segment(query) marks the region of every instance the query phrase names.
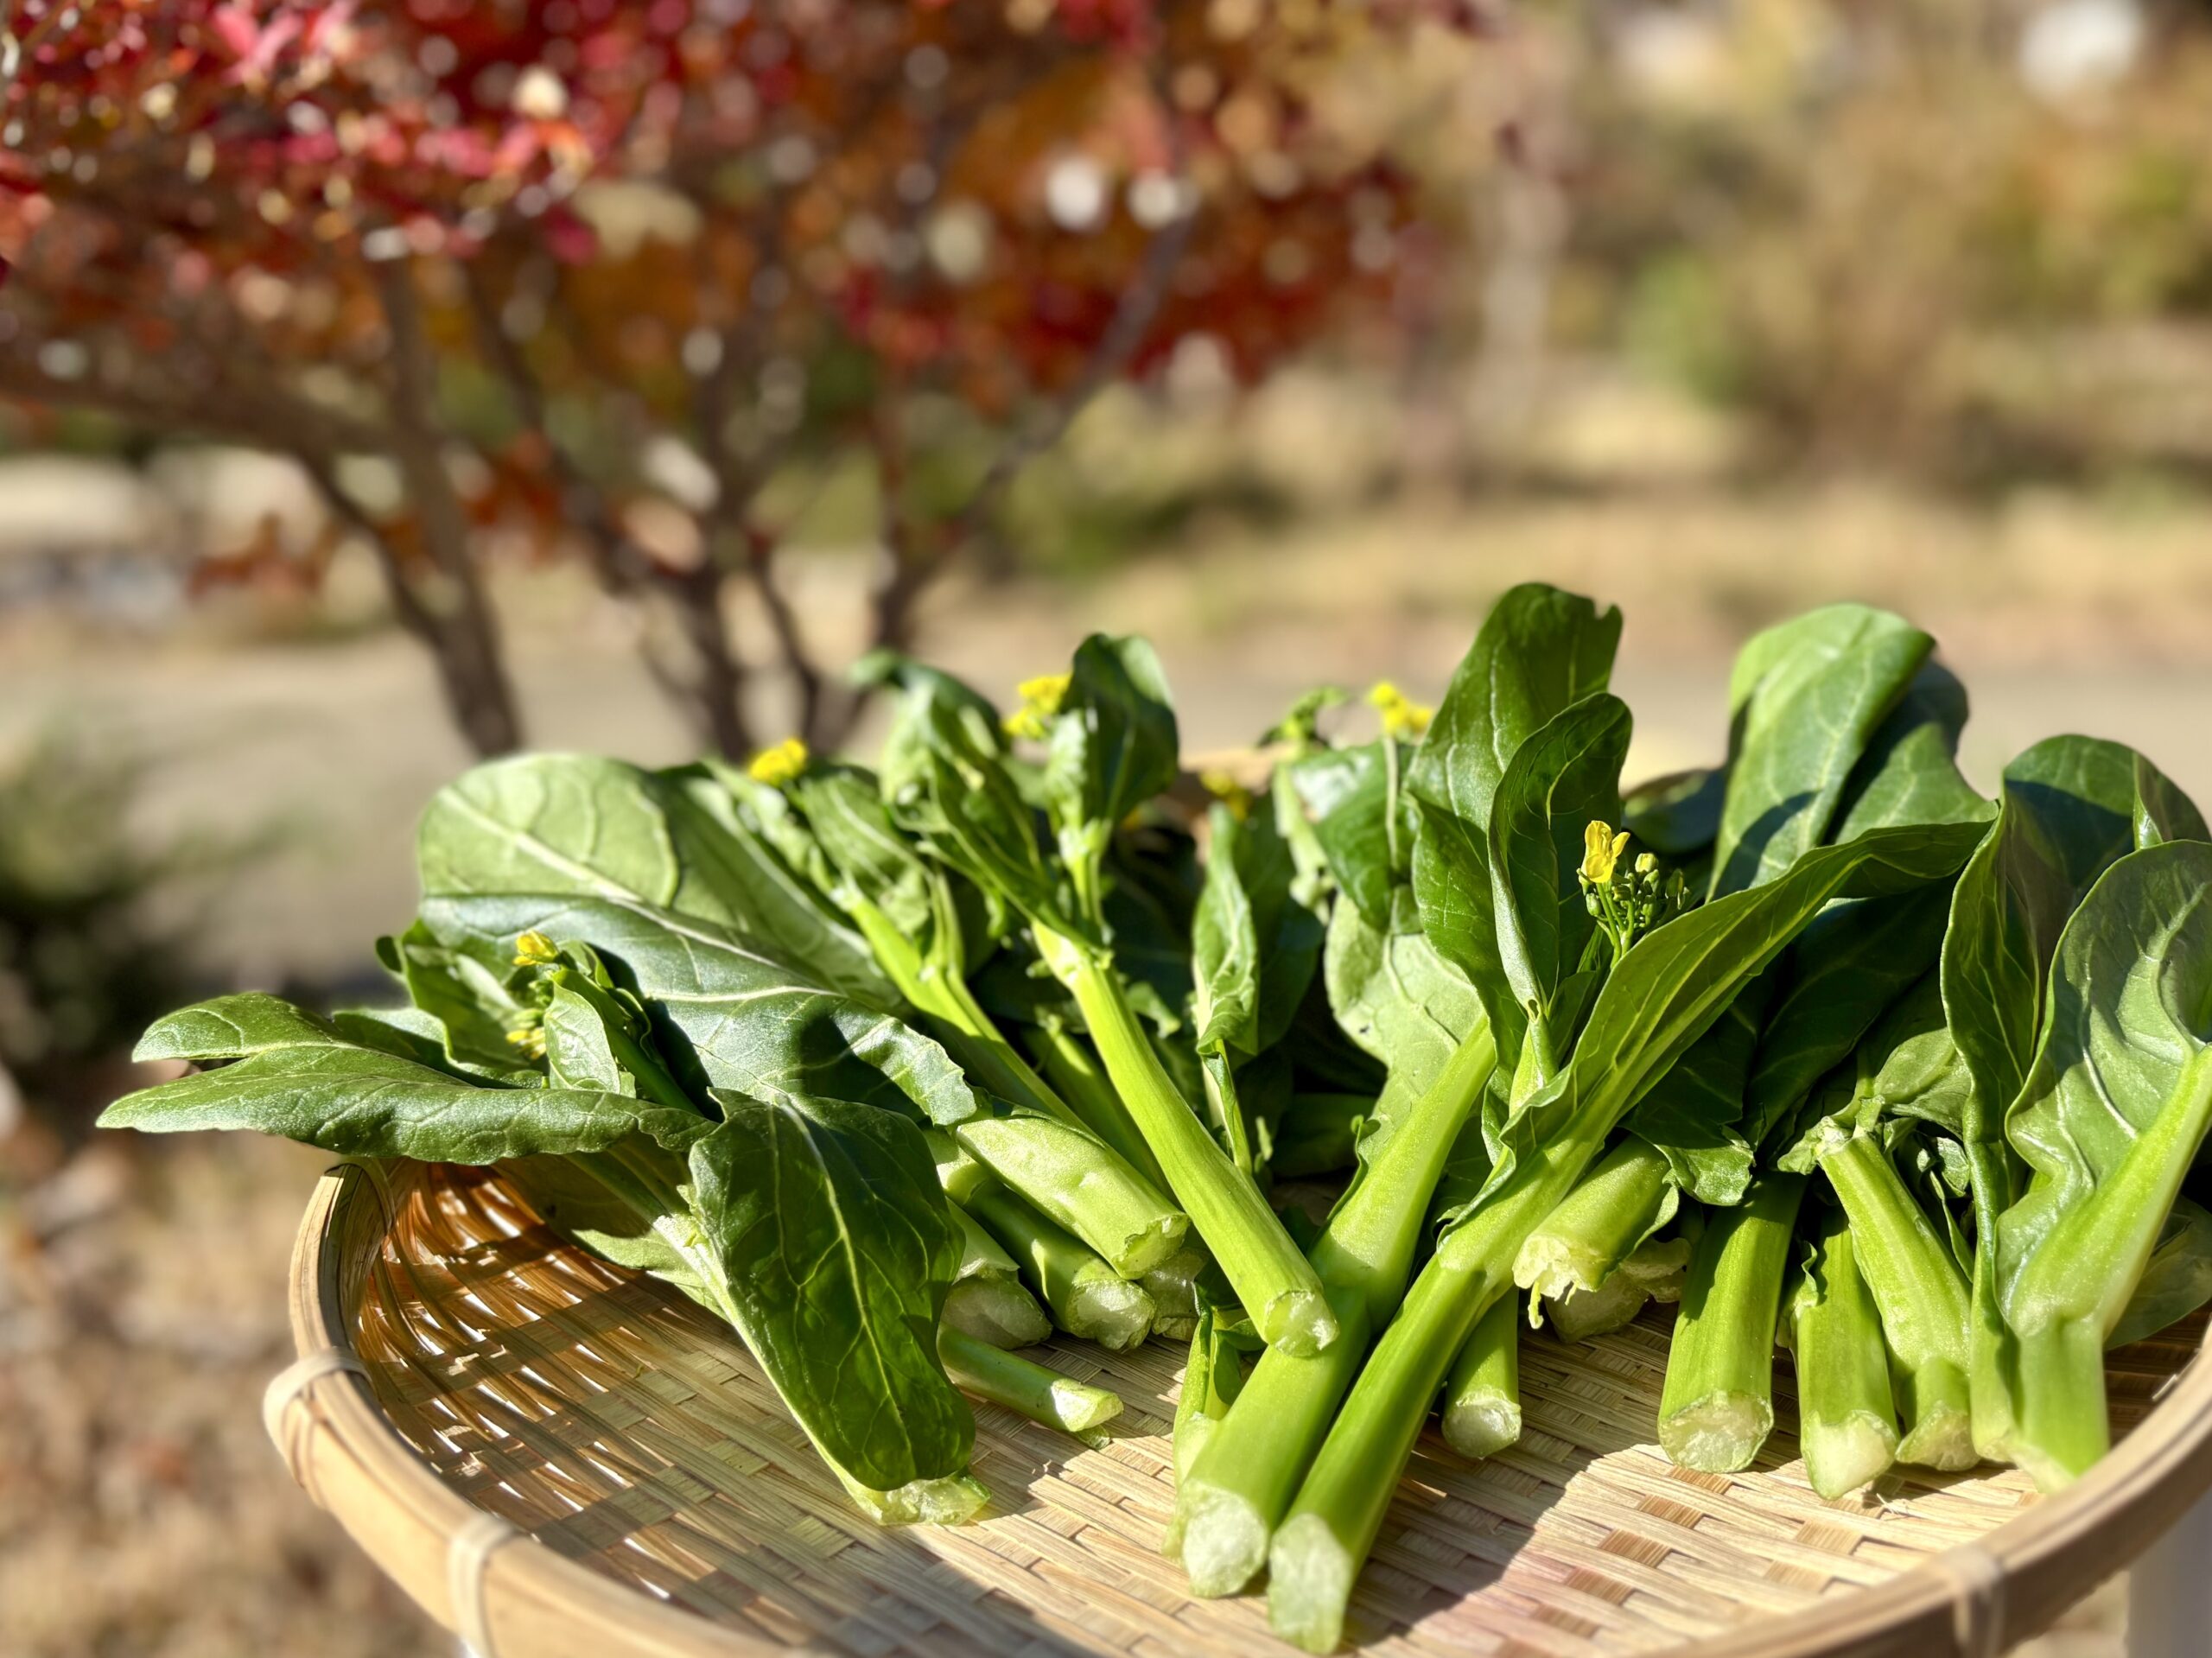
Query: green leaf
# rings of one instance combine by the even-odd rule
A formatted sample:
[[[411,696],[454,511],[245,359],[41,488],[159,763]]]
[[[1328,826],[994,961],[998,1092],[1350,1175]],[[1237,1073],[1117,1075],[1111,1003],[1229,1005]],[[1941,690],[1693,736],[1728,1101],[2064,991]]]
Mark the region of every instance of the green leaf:
[[[1522,742],[1565,708],[1606,689],[1622,626],[1618,607],[1600,612],[1590,600],[1536,582],[1514,587],[1498,600],[1457,670],[1411,763],[1407,785],[1413,795],[1481,827],[1489,820],[1491,800],[1514,753]]]
[[[2152,1336],[2212,1300],[2212,1214],[2185,1197],[2176,1198],[2149,1261],[2120,1318],[2106,1337],[2107,1348],[2117,1348]]]
[[[487,1087],[348,1039],[332,1022],[257,992],[222,997],[170,1014],[152,1026],[135,1052],[137,1060],[175,1059],[202,1064],[232,1062],[127,1096],[104,1112],[99,1126],[160,1132],[242,1128],[298,1140],[343,1155],[485,1164],[526,1154],[595,1151],[640,1133],[671,1147],[684,1144],[706,1126],[698,1115],[599,1090]]]
[[[1998,1285],[2008,1324],[2024,1334],[2074,1318],[2094,1321],[2101,1340],[2123,1312],[2212,1115],[2212,844],[2177,841],[2122,857],[2099,880],[2063,931],[2051,965],[2043,1032],[2025,1087],[2006,1116],[2005,1133],[2032,1172],[2026,1192],[1999,1218]]]
[[[417,830],[417,860],[423,890],[429,897],[564,893],[650,905],[720,925],[803,969],[823,983],[880,1006],[893,1006],[897,994],[876,967],[865,941],[761,841],[731,821],[717,821],[681,783],[616,761],[576,755],[536,755],[494,761],[471,770],[434,797]]]
[[[1830,838],[1844,842],[1870,829],[1903,823],[1989,820],[1996,808],[1961,774],[1955,756],[1970,708],[1965,686],[1947,669],[1932,659],[1923,663],[1898,703],[1875,732],[1845,786],[1840,809],[1840,826]]]
[[[871,905],[908,936],[925,960],[949,950],[948,967],[957,972],[963,955],[957,927],[949,925],[938,889],[945,878],[897,827],[876,777],[857,767],[815,765],[791,785],[791,796],[834,875],[832,895]]]
[[[2135,803],[2133,816],[2135,846],[2139,848],[2177,840],[2212,841],[2206,821],[2191,799],[2139,753],[2133,760]]]
[[[1965,1133],[1969,1143],[1995,1140],[1999,1115],[2020,1093],[2035,1047],[2048,970],[2062,931],[2088,889],[2112,864],[2136,846],[2139,808],[2179,828],[2196,816],[2184,799],[2133,751],[2116,743],[2071,735],[2050,738],[2019,754],[2005,770],[1998,817],[1955,886],[1942,956],[1942,994],[1952,1033],[1974,1081],[1974,1099]]]
[[[1726,766],[1692,769],[1647,781],[1628,791],[1624,800],[1622,826],[1630,832],[1635,843],[1675,861],[1686,861],[1708,850],[1716,840],[1726,796],[1728,773]]]
[[[912,1123],[875,1109],[834,1098],[788,1095],[772,1103],[718,1091],[724,1120],[690,1147],[691,1196],[714,1271],[740,1331],[802,1426],[829,1457],[864,1485],[881,1491],[961,1471],[973,1444],[973,1420],[935,1354],[938,1319],[961,1261],[960,1241],[919,1132]]]
[[[523,1008],[505,987],[505,972],[448,950],[417,921],[403,934],[379,941],[378,952],[405,988],[414,1008],[435,1023],[447,1060],[467,1072],[495,1076],[533,1072],[535,1069],[506,1039]]]
[[[1339,904],[1332,913],[1324,962],[1329,999],[1340,1026],[1354,1043],[1390,1068],[1390,1093],[1409,1099],[1420,1097],[1484,1018],[1482,1005],[1468,979],[1438,954],[1424,932],[1409,890],[1402,886],[1389,929],[1370,928],[1357,906]]]
[[[914,703],[909,783],[897,788],[890,770],[882,777],[896,820],[937,858],[995,899],[1054,929],[1096,943],[1096,929],[1072,913],[1039,840],[1037,814],[1022,795],[999,746],[998,732],[964,704],[934,700]]]
[[[1950,892],[1939,880],[1917,892],[1836,905],[1811,921],[1783,959],[1778,995],[1766,1017],[1745,1093],[1745,1131],[1755,1146],[1791,1128],[1796,1112],[1824,1074],[1849,1057],[1887,1009],[1937,963],[1946,924]]]
[[[1751,981],[1732,1001],[1719,1017],[1644,1094],[1625,1121],[1626,1128],[1664,1153],[1675,1182],[1703,1204],[1726,1205],[1741,1203],[1749,1185],[1753,1159],[1751,1147],[1737,1127],[1743,1114],[1745,1090],[1768,996],[1766,978]]]
[[[1512,1069],[1531,1010],[1549,1015],[1563,979],[1575,971],[1593,928],[1575,875],[1584,854],[1584,832],[1590,821],[1617,822],[1620,815],[1619,772],[1630,741],[1633,723],[1625,703],[1602,693],[1563,710],[1526,740],[1511,757],[1494,795],[1488,827],[1488,860],[1497,947],[1504,994],[1491,989],[1484,998],[1497,1039],[1500,1066]],[[1416,884],[1417,894],[1433,897],[1433,881]],[[1478,991],[1489,988],[1475,977]]]
[[[1073,867],[1079,854],[1067,845],[1071,834],[1092,842],[1100,825],[1107,830],[1174,781],[1179,765],[1179,740],[1171,694],[1154,648],[1143,638],[1093,634],[1075,651],[1069,684],[1052,725],[1044,786],[1048,810],[1063,842],[1063,854]]]
[[[930,746],[929,728],[933,720],[947,713],[975,727],[994,752],[1003,753],[1007,745],[1000,712],[991,702],[956,677],[885,648],[864,656],[850,671],[854,684],[872,687],[895,685],[901,690],[877,759],[886,798],[895,803],[903,799],[922,778]]]
[[[1389,764],[1383,744],[1377,742],[1357,746],[1320,750],[1288,763],[1282,769],[1306,815],[1316,842],[1337,885],[1376,928],[1388,924],[1393,888],[1405,879],[1414,846],[1410,799],[1400,797],[1401,816],[1394,832],[1389,818]]]
[[[1201,1050],[1221,1053],[1231,1048],[1246,1054],[1255,1052],[1260,975],[1259,943],[1252,905],[1237,866],[1244,827],[1226,806],[1217,803],[1211,810],[1211,848],[1192,933],[1195,986],[1196,1042]]]
[[[1778,877],[1759,887],[1729,894],[1661,925],[1636,943],[1617,964],[1597,998],[1569,1064],[1507,1122],[1495,1150],[1497,1163],[1485,1191],[1497,1190],[1521,1159],[1573,1124],[1575,1133],[1603,1138],[1716,1020],[1745,986],[1767,966],[1826,905],[1839,898],[1884,896],[1940,880],[1963,862],[1981,832],[1976,825],[1930,825],[1877,830],[1844,846],[1815,848]]]
[[[637,1080],[618,1062],[600,1010],[569,986],[556,985],[541,1027],[545,1042],[548,1074],[556,1088],[587,1088],[603,1092],[634,1096],[638,1093]]]
[[[1880,723],[1900,698],[1932,647],[1932,638],[1894,615],[1858,605],[1837,605],[1814,611],[1754,636],[1739,653],[1732,678],[1730,770],[1726,799],[1714,848],[1713,895],[1741,891],[1775,877],[1825,838],[1847,781]]]
[[[954,1124],[979,1115],[983,1102],[939,1045],[894,1018],[853,1001],[750,950],[728,931],[701,921],[627,901],[552,894],[512,894],[493,898],[435,899],[425,902],[423,918],[435,936],[453,947],[491,961],[510,958],[520,932],[539,931],[559,943],[588,943],[604,957],[618,984],[645,1001],[658,1051],[695,1097],[709,1084],[773,1102],[798,1097],[833,1097],[919,1112],[936,1123]]]

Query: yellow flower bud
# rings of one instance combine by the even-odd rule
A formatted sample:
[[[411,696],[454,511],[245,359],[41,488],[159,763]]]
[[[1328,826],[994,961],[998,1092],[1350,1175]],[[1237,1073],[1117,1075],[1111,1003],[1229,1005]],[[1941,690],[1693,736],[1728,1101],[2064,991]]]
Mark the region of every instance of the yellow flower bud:
[[[1395,738],[1415,738],[1425,733],[1433,716],[1434,708],[1412,702],[1392,681],[1378,681],[1369,691],[1367,702],[1378,711],[1384,731]]]
[[[1658,861],[1655,854],[1647,851],[1637,855],[1633,867],[1636,873],[1639,875],[1649,875],[1656,872],[1658,867]]]
[[[804,772],[811,757],[805,742],[796,737],[791,737],[756,754],[747,766],[747,775],[756,781],[774,788],[782,788],[798,778]]]
[[[1210,794],[1221,800],[1240,822],[1249,817],[1253,803],[1251,792],[1231,774],[1223,770],[1209,769],[1199,772],[1198,780]]]
[[[550,964],[556,960],[558,953],[554,943],[543,933],[531,930],[518,936],[514,960],[515,966],[531,966]]]

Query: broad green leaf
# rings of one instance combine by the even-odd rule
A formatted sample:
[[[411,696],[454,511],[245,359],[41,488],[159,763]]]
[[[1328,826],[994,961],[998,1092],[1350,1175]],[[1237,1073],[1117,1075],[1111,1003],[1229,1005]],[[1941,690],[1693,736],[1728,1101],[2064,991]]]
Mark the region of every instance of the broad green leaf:
[[[641,1133],[671,1147],[684,1144],[706,1126],[700,1116],[603,1091],[486,1086],[418,1064],[384,1050],[350,1040],[331,1022],[264,994],[220,997],[167,1016],[152,1026],[135,1052],[138,1060],[174,1059],[201,1064],[232,1062],[127,1096],[104,1112],[99,1125],[158,1132],[245,1129],[298,1140],[340,1154],[484,1165],[524,1154],[596,1151]]]
[[[1439,956],[1422,931],[1409,889],[1401,886],[1392,924],[1387,931],[1370,927],[1356,905],[1339,904],[1332,913],[1324,962],[1329,1000],[1340,1026],[1354,1043],[1390,1068],[1390,1091],[1408,1099],[1419,1097],[1484,1017],[1480,1001],[1466,978]]]
[[[616,761],[577,755],[535,755],[494,761],[471,770],[434,797],[417,829],[417,861],[423,893],[429,897],[566,893],[649,905],[715,924],[803,968],[822,982],[880,1006],[894,1005],[897,994],[876,967],[864,940],[762,842],[731,821],[717,821],[681,783]]]
[[[1962,1136],[1974,1083],[1944,1017],[1939,973],[1929,973],[1891,1008],[1862,1045],[1856,1058],[1860,1096],[1876,1114],[1905,1117],[1929,1123],[1955,1138]]]
[[[1931,825],[1874,831],[1845,846],[1815,848],[1780,876],[1761,886],[1728,894],[1666,923],[1637,942],[1617,964],[1600,991],[1568,1065],[1504,1125],[1488,1191],[1497,1190],[1520,1160],[1555,1135],[1570,1130],[1596,1145],[1716,1020],[1748,981],[1757,976],[1827,905],[1837,899],[1885,896],[1942,879],[1963,862],[1981,831],[1975,825]]]
[[[589,1088],[602,1092],[634,1096],[638,1091],[637,1080],[622,1068],[614,1054],[601,1012],[567,985],[556,985],[540,1028],[544,1039],[548,1076],[556,1088]]]
[[[1411,763],[1407,784],[1412,794],[1478,826],[1487,824],[1493,796],[1516,748],[1561,710],[1606,689],[1622,627],[1618,608],[1599,611],[1591,600],[1541,583],[1514,587],[1498,600],[1457,670]]]
[[[1996,807],[1969,784],[1956,765],[1956,750],[1970,708],[1966,688],[1947,668],[1931,659],[1923,663],[1900,701],[1877,729],[1846,785],[1840,806],[1840,825],[1829,838],[1841,842],[1872,828],[1911,823],[1988,821]]]
[[[2080,1318],[2095,1321],[2100,1338],[2118,1321],[2153,1249],[2168,1211],[2212,1119],[2212,844],[2177,841],[2121,857],[2095,884],[2063,932],[2051,965],[2043,1031],[2025,1086],[2006,1116],[2005,1133],[2031,1172],[2026,1191],[1998,1222],[1997,1286],[2008,1324],[2024,1334]]]
[[[979,1114],[982,1102],[943,1048],[894,1017],[860,1005],[750,950],[732,935],[707,923],[631,902],[556,894],[512,894],[493,898],[434,899],[424,903],[423,921],[438,939],[489,961],[510,959],[518,934],[536,931],[560,943],[584,942],[601,953],[618,983],[645,1002],[659,1051],[671,1070],[695,1096],[709,1084],[772,1102],[796,1097],[832,1097],[918,1111],[938,1123],[959,1123]]]
[[[1169,689],[1152,645],[1142,639],[1093,634],[1075,652],[1068,687],[1053,717],[1044,779],[1045,800],[1071,871],[1103,857],[1115,825],[1174,781],[1179,765],[1179,734]]]
[[[1649,780],[1627,791],[1624,800],[1622,827],[1630,831],[1635,843],[1671,861],[1682,861],[1709,850],[1717,837],[1726,791],[1728,772],[1725,766],[1694,769]]]
[[[939,943],[940,907],[935,888],[944,877],[896,826],[875,777],[855,766],[812,766],[791,785],[791,795],[835,876],[831,896],[872,905],[909,937],[925,959],[932,956]],[[944,943],[958,945],[957,930]]]
[[[897,686],[901,691],[879,753],[877,766],[886,799],[900,802],[924,777],[930,746],[929,728],[940,710],[967,720],[995,752],[1004,752],[1007,741],[997,707],[957,677],[890,650],[877,650],[862,657],[850,671],[854,684],[868,687]]]
[[[1400,816],[1395,826],[1390,820],[1389,756],[1382,742],[1319,751],[1290,762],[1282,769],[1305,811],[1318,846],[1340,889],[1376,928],[1386,924],[1390,912],[1392,889],[1407,877],[1414,837],[1409,798],[1400,794]],[[1404,765],[1407,753],[1401,746],[1398,762]]]
[[[1488,862],[1497,955],[1504,987],[1484,995],[1498,1041],[1499,1064],[1510,1071],[1519,1055],[1520,1032],[1534,1013],[1549,1017],[1562,981],[1576,970],[1593,927],[1575,875],[1583,857],[1585,829],[1592,820],[1616,823],[1620,816],[1619,773],[1633,727],[1628,708],[1618,698],[1601,693],[1561,711],[1524,741],[1510,759],[1493,797],[1488,827]],[[1416,882],[1417,896],[1433,896],[1434,884]]]
[[[1712,892],[1717,897],[1773,879],[1826,837],[1846,785],[1878,726],[1900,698],[1932,647],[1931,638],[1895,616],[1860,606],[1839,604],[1812,612],[1755,636],[1740,652],[1732,677],[1730,769],[1726,803],[1715,845]]]
[[[657,774],[678,790],[731,834],[750,836],[766,845],[804,885],[817,894],[827,893],[834,883],[834,873],[816,839],[781,789],[752,777],[749,772],[718,757],[710,756],[684,766],[666,769]]]
[[[997,734],[971,710],[956,703],[932,701],[917,704],[912,783],[894,791],[892,772],[882,778],[898,823],[921,841],[930,853],[987,893],[1058,931],[1097,941],[1095,928],[1072,911],[1040,842],[1036,813],[1020,791],[998,746]]]
[[[1487,835],[1483,826],[1422,800],[1415,804],[1420,831],[1414,852],[1409,889],[1419,920],[1434,952],[1473,987],[1486,1009],[1497,1003],[1492,1018],[1504,1021],[1498,1040],[1500,1065],[1510,1075],[1529,1016],[1507,980],[1502,953]]]
[[[497,968],[448,950],[417,921],[401,935],[378,940],[378,956],[404,986],[414,1008],[435,1023],[448,1060],[465,1071],[493,1075],[535,1071],[507,1039],[523,1009],[506,987],[505,963]]]
[[[1745,1089],[1767,1001],[1768,980],[1763,977],[1745,987],[1719,1016],[1649,1088],[1626,1118],[1626,1128],[1664,1153],[1675,1182],[1703,1204],[1724,1205],[1740,1203],[1748,1189],[1752,1163],[1751,1148],[1738,1127],[1744,1112]]]
[[[2135,846],[2138,849],[2171,841],[2212,841],[2212,830],[2193,801],[2145,758],[2138,753],[2133,763],[2135,800],[2133,813]]]
[[[1999,1115],[2020,1093],[2035,1046],[2050,962],[2068,918],[2104,871],[2137,845],[2139,810],[2177,827],[2201,825],[2192,807],[2141,757],[2122,745],[2080,736],[2058,736],[2040,742],[2018,756],[2005,770],[1998,817],[1955,886],[1942,957],[1942,993],[1952,1034],[1974,1080],[1974,1098],[1965,1131],[1969,1142],[1993,1142],[1999,1133]],[[1999,1207],[2010,1194],[1996,1193]]]
[[[1849,1057],[1888,1008],[1938,962],[1950,896],[1946,884],[1937,881],[1918,891],[1836,905],[1814,919],[1791,947],[1782,965],[1780,990],[1764,1020],[1745,1095],[1745,1132],[1755,1146],[1791,1129],[1796,1112],[1824,1074]]]
[[[960,1262],[960,1242],[918,1129],[892,1114],[836,1098],[788,1095],[772,1103],[718,1091],[723,1121],[690,1147],[691,1202],[702,1226],[704,1252],[738,1329],[802,1426],[827,1456],[862,1484],[881,1491],[961,1471],[973,1444],[973,1419],[946,1377],[935,1353],[938,1319]]]

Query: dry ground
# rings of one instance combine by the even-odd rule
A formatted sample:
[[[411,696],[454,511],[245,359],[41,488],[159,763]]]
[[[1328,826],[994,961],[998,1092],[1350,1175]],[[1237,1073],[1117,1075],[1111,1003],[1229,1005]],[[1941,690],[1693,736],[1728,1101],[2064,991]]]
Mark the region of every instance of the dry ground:
[[[1246,742],[1301,687],[1392,676],[1420,696],[1439,689],[1491,594],[1537,575],[1622,601],[1630,617],[1620,686],[1639,715],[1638,766],[1660,770],[1707,757],[1719,744],[1727,653],[1747,630],[1805,602],[1851,595],[1898,605],[1936,632],[1977,696],[1966,759],[1986,783],[2008,753],[2044,733],[2072,727],[2133,738],[2200,797],[2211,801],[2212,520],[2183,505],[2032,499],[1982,516],[1858,489],[1762,501],[1688,493],[1457,508],[1400,508],[1265,535],[1225,529],[1204,559],[1166,552],[1084,585],[946,592],[930,615],[928,650],[996,690],[1054,659],[1090,626],[1152,632],[1178,687],[1192,752]],[[47,1150],[20,1141],[0,1167],[0,1653],[25,1657],[435,1653],[433,1632],[291,1487],[260,1435],[257,1391],[287,1352],[280,1288],[291,1230],[319,1155],[282,1145],[98,1146],[46,1178]],[[235,613],[164,638],[124,638],[47,616],[0,622],[0,744],[60,719],[96,740],[135,743],[160,762],[148,804],[149,825],[196,823],[240,833],[282,822],[284,841],[236,882],[201,940],[212,978],[238,985],[359,973],[372,934],[404,920],[412,898],[406,830],[423,797],[463,762],[410,647],[390,634],[240,647]],[[558,576],[506,583],[517,668],[537,740],[665,760],[683,753],[683,734],[632,666],[622,623]],[[828,554],[810,563],[804,597],[810,624],[832,639],[848,625],[857,560]],[[2116,1650],[2117,1598],[2104,1595],[2044,1655],[2102,1658]]]

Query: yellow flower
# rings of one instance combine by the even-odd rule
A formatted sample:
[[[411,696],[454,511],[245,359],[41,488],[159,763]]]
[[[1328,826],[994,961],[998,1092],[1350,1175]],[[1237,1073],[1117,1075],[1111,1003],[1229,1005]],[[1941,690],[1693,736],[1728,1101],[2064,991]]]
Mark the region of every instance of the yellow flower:
[[[1233,775],[1223,770],[1209,769],[1200,772],[1198,779],[1202,786],[1227,806],[1234,816],[1241,822],[1248,819],[1253,804],[1253,795]]]
[[[1605,885],[1610,881],[1618,861],[1629,843],[1630,836],[1626,831],[1616,832],[1602,820],[1592,820],[1586,827],[1586,855],[1580,868],[1581,876],[1594,885]]]
[[[1003,729],[1013,737],[1042,741],[1049,736],[1048,721],[1058,713],[1071,680],[1071,674],[1065,672],[1035,677],[1020,683],[1016,689],[1022,705],[1003,720]]]
[[[797,737],[791,737],[756,754],[747,766],[747,775],[754,780],[773,788],[782,788],[799,778],[804,772],[810,759],[810,752],[804,742]]]
[[[1378,710],[1384,731],[1392,737],[1406,738],[1418,737],[1426,732],[1434,714],[1434,708],[1412,702],[1392,681],[1378,681],[1369,692],[1367,701]]]
[[[554,943],[545,934],[533,930],[523,933],[517,938],[514,964],[518,967],[547,965],[557,960],[558,953]]]

